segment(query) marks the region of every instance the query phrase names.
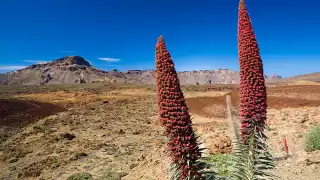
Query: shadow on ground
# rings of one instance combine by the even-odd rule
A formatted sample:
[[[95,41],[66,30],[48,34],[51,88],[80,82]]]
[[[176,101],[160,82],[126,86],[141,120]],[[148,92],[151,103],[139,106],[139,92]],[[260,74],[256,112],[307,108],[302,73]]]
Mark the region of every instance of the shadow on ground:
[[[9,137],[10,131],[15,131],[27,125],[36,121],[41,118],[55,114],[66,110],[65,108],[52,104],[33,101],[28,100],[4,99],[0,99],[0,128],[2,132],[0,130],[0,140],[4,140]]]

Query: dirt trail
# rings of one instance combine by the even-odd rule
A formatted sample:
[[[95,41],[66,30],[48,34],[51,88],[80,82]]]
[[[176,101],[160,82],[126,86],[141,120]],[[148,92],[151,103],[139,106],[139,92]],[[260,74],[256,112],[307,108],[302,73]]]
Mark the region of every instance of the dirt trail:
[[[190,112],[202,116],[210,118],[226,118],[226,104],[225,99],[226,101],[226,94],[221,96],[212,97],[206,96],[202,96],[187,98],[186,99]],[[320,100],[309,99],[305,99],[300,96],[294,98],[290,96],[288,97],[283,95],[280,97],[272,96],[268,96],[267,100],[268,108],[275,109],[279,110],[287,108],[313,107],[320,106]],[[233,91],[230,93],[231,97],[232,105],[234,106],[236,112],[236,107],[238,107],[240,102],[239,91]]]
[[[197,125],[198,124],[209,123],[211,122],[224,123],[226,122],[224,118],[210,118],[196,114],[193,114],[191,113],[192,120],[193,124]]]

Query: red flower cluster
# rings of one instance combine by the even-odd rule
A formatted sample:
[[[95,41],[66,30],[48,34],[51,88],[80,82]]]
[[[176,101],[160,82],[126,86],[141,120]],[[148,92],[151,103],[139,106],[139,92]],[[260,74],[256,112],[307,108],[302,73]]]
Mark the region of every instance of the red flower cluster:
[[[197,143],[197,139],[193,131],[192,124],[186,103],[183,95],[175,68],[170,54],[167,49],[162,36],[159,36],[156,48],[156,74],[157,92],[157,96],[159,115],[159,119],[165,129],[165,132],[168,138],[168,142],[167,145],[173,162],[181,171],[180,178],[185,179],[189,177],[195,178],[200,177],[197,161],[202,157]]]
[[[258,46],[249,15],[245,5],[244,0],[240,0],[239,6],[238,19],[238,52],[240,67],[240,117],[242,124],[241,128],[242,134],[245,140],[247,136],[251,131],[249,124],[251,125],[255,124],[259,131],[263,131],[265,127],[266,115],[267,101],[265,82],[264,77],[262,60],[261,59]]]

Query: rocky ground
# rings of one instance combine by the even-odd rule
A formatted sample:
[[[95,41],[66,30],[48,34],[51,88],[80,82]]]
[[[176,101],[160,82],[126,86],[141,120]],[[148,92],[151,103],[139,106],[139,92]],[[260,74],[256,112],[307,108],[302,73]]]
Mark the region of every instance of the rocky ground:
[[[165,138],[162,133],[162,129],[157,121],[157,110],[154,86],[115,85],[93,84],[91,85],[56,86],[26,87],[21,88],[11,87],[1,87],[0,100],[1,127],[0,132],[1,143],[0,150],[0,179],[65,179],[74,173],[83,172],[89,173],[96,179],[168,179],[168,171],[169,161],[165,153]],[[306,132],[314,125],[320,125],[320,86],[306,86],[300,85],[268,88],[269,99],[268,122],[267,134],[269,138],[269,143],[277,160],[277,167],[276,174],[283,179],[298,180],[305,178],[311,180],[320,179],[319,162],[320,152],[307,153],[304,149],[304,140]],[[231,97],[235,115],[238,102],[238,94],[236,88],[232,86],[213,86],[209,87],[197,86],[183,87],[190,111],[193,116],[194,127],[207,148],[205,155],[225,153],[230,153],[232,148],[226,118],[226,107],[225,94],[232,91]],[[288,140],[289,148],[288,156],[283,149],[283,140],[284,136]]]

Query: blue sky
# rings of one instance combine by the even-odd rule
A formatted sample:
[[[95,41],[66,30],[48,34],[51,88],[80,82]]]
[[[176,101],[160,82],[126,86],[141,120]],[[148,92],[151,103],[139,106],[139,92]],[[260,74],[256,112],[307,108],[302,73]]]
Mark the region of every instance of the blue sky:
[[[238,70],[237,47],[237,18],[238,0],[163,0],[159,1],[147,0],[45,0],[12,0],[0,2],[0,72],[6,72],[35,63],[49,61],[68,55],[79,55],[90,61],[95,66],[105,70],[118,69],[122,70],[135,69],[154,69],[155,46],[157,38],[161,33],[164,37],[168,48],[176,65],[176,70],[192,70],[226,68]],[[320,66],[320,10],[319,12],[320,2],[316,0],[270,0],[266,1],[258,0],[245,0],[251,17],[263,60],[266,74],[279,74],[285,77],[312,72],[319,72]]]

